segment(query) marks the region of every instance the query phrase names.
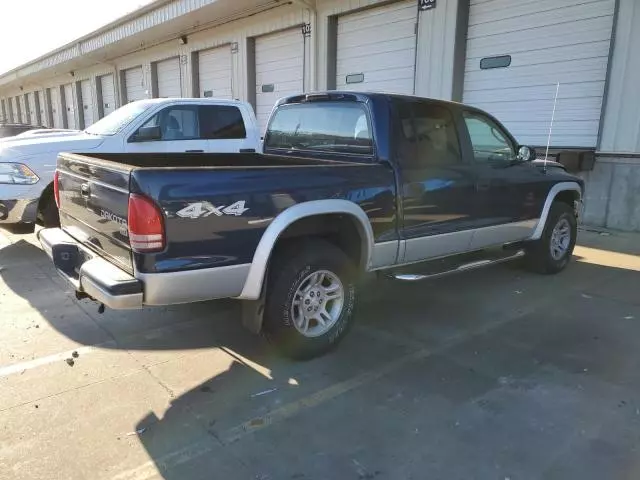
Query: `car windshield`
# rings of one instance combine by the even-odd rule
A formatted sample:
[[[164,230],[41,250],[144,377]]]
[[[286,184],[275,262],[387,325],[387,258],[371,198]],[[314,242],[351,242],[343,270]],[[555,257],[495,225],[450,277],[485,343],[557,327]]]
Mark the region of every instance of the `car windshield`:
[[[118,109],[86,129],[84,132],[95,135],[113,135],[119,132],[130,123],[133,119],[137,117],[151,106],[154,105],[154,102],[142,100],[128,104]]]

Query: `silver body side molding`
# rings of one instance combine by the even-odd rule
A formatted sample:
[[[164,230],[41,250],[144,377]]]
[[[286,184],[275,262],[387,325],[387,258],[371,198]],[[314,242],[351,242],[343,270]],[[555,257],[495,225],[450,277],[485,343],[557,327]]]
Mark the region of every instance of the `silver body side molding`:
[[[582,194],[582,190],[580,186],[577,182],[560,182],[552,187],[548,194],[542,210],[540,218],[529,240],[537,240],[541,238],[552,204],[558,194],[563,191],[574,191],[578,193],[579,200],[581,201]]]
[[[237,296],[241,291],[245,283],[250,266],[249,264],[236,265],[165,273],[145,273],[135,272],[135,277],[144,284],[144,305],[154,306],[187,303],[233,297]]]
[[[353,219],[362,239],[361,249],[362,253],[361,264],[368,268],[371,262],[374,240],[371,224],[366,214],[361,207],[351,201],[339,199],[327,199],[300,203],[286,209],[273,220],[262,236],[255,253],[242,291],[234,296],[240,299],[249,300],[259,299],[262,288],[268,264],[274,247],[281,234],[292,224],[298,220],[308,217],[327,214],[341,214],[348,215]]]

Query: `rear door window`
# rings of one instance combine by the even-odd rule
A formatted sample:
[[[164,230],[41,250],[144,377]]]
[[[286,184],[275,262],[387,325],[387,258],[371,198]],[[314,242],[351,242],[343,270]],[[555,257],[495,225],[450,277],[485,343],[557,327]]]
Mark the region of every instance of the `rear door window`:
[[[356,102],[315,102],[311,103],[283,105],[277,108],[268,127],[265,138],[265,148],[310,151],[323,151],[335,153],[369,155],[373,154],[373,143],[370,123],[367,111],[363,104]]]
[[[199,113],[201,138],[206,139],[246,139],[246,130],[244,121],[240,110],[238,107],[227,105],[213,105],[209,106],[199,106]]]

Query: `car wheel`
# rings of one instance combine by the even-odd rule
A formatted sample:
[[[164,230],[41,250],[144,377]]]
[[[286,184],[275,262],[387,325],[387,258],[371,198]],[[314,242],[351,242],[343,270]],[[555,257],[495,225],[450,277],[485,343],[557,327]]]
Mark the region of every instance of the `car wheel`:
[[[355,269],[352,262],[344,252],[332,244],[321,240],[308,240],[289,249],[281,249],[270,268],[270,274],[264,316],[264,329],[268,338],[284,355],[296,359],[309,359],[323,354],[335,347],[347,332],[353,320],[356,296],[355,279]]]
[[[574,249],[577,237],[577,223],[575,213],[569,205],[563,202],[554,202],[552,206],[541,238],[527,247],[526,256],[526,263],[529,269],[540,273],[551,274],[560,272],[568,265]]]

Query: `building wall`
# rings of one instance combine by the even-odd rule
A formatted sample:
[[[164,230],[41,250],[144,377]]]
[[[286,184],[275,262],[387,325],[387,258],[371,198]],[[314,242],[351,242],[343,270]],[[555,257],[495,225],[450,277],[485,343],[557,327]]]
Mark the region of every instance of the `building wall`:
[[[586,188],[583,223],[590,225],[628,231],[640,231],[640,53],[640,3],[636,0],[619,0],[606,99],[604,111],[601,137],[594,170],[581,174],[586,182]]]

